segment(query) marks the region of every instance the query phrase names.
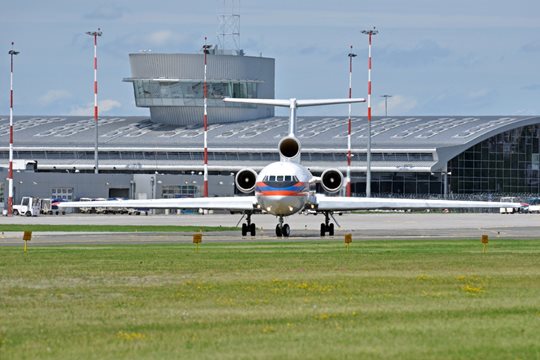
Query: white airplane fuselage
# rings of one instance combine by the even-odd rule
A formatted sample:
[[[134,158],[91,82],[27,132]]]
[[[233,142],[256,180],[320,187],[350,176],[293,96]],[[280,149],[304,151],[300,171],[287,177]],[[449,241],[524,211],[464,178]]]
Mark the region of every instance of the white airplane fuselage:
[[[292,162],[282,161],[272,163],[263,168],[257,177],[255,189],[255,195],[260,208],[268,213],[278,216],[288,216],[303,210],[308,202],[310,194],[310,187],[313,177],[310,171],[302,165]]]

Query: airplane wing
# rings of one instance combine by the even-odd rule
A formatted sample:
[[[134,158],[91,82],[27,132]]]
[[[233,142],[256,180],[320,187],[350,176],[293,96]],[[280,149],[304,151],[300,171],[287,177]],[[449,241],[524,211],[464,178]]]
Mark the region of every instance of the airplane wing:
[[[138,208],[161,209],[196,209],[229,210],[253,210],[256,203],[256,196],[240,196],[238,197],[223,197],[201,198],[185,198],[163,199],[131,200],[115,200],[93,201],[62,202],[57,205],[63,208],[82,208],[95,207],[122,208]]]
[[[446,200],[430,199],[407,199],[385,198],[362,198],[340,197],[328,197],[317,193],[316,198],[317,211],[337,211],[379,209],[439,209],[462,208],[517,208],[522,205],[519,203],[475,201]]]

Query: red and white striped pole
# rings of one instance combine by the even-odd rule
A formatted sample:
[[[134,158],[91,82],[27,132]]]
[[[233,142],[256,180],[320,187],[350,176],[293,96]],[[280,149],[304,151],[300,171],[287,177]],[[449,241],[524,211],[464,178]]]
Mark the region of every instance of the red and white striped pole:
[[[97,70],[97,37],[102,35],[102,33],[98,27],[98,31],[86,32],[87,35],[93,36],[94,40],[94,63],[93,61],[94,67],[94,110],[95,132],[95,155],[94,153],[95,161],[95,167],[94,171],[97,175],[99,172],[98,147],[98,93]]]
[[[346,196],[349,197],[351,196],[351,162],[352,152],[351,148],[352,124],[351,115],[352,109],[352,105],[350,102],[348,105],[348,135],[347,140],[348,144],[347,161],[346,188]],[[351,51],[348,55],[349,59],[349,93],[348,95],[350,100],[352,97],[352,58],[358,56],[352,52],[353,45],[350,46]]]
[[[11,42],[12,48],[9,52],[10,58],[10,107],[9,130],[9,156],[8,183],[8,216],[12,216],[13,214],[13,153],[14,132],[13,125],[13,84],[14,56],[20,53],[14,50],[13,49],[14,42]]]
[[[372,58],[372,36],[377,34],[379,32],[374,27],[373,29],[367,30],[362,31],[363,34],[367,34],[369,39],[368,52],[368,95],[367,99],[368,105],[368,129],[367,158],[366,181],[366,197],[371,197],[371,97],[372,85],[371,80]]]
[[[207,37],[205,37],[205,44],[203,45],[204,59],[204,68],[203,91],[203,99],[204,113],[203,117],[204,135],[204,154],[203,173],[204,171],[203,179],[204,183],[203,188],[203,196],[208,198],[208,152],[207,135],[208,127],[207,104],[207,55],[211,47],[212,46],[207,44]]]

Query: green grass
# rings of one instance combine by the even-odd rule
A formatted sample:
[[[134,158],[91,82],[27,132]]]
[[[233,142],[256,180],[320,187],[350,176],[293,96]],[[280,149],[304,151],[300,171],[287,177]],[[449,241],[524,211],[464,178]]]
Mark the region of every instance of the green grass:
[[[19,232],[24,231],[47,232],[195,232],[201,230],[205,232],[216,231],[223,231],[235,230],[239,229],[235,227],[187,226],[163,225],[152,226],[154,225],[68,225],[26,224],[0,224],[0,231],[5,232]]]
[[[442,241],[378,241],[356,242],[347,251],[341,242],[261,243],[203,244],[198,252],[190,245],[145,245],[32,247],[25,258],[21,248],[0,247],[0,359],[34,358],[69,359],[168,358],[245,359],[260,358],[315,358],[486,359],[540,359],[540,241],[497,240],[490,243],[489,252],[483,255],[480,241]]]

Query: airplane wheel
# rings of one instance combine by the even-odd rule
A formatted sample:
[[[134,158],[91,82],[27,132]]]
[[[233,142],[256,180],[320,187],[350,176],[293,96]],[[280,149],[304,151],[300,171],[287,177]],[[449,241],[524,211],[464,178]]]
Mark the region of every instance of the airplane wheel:
[[[276,227],[276,236],[278,237],[282,237],[282,229],[279,224]]]
[[[321,237],[325,237],[326,231],[326,225],[323,223],[321,223],[320,230],[320,235]]]
[[[332,223],[330,224],[329,224],[328,228],[328,232],[329,236],[334,236],[334,224]]]
[[[282,233],[283,237],[289,237],[290,235],[290,226],[288,224],[284,224],[282,229]]]
[[[242,225],[242,231],[241,229],[242,235],[242,236],[246,236],[247,234],[248,229],[246,228],[248,228],[246,224],[244,222]]]
[[[256,228],[254,223],[251,223],[249,227],[250,234],[251,236],[255,236],[256,234]]]

